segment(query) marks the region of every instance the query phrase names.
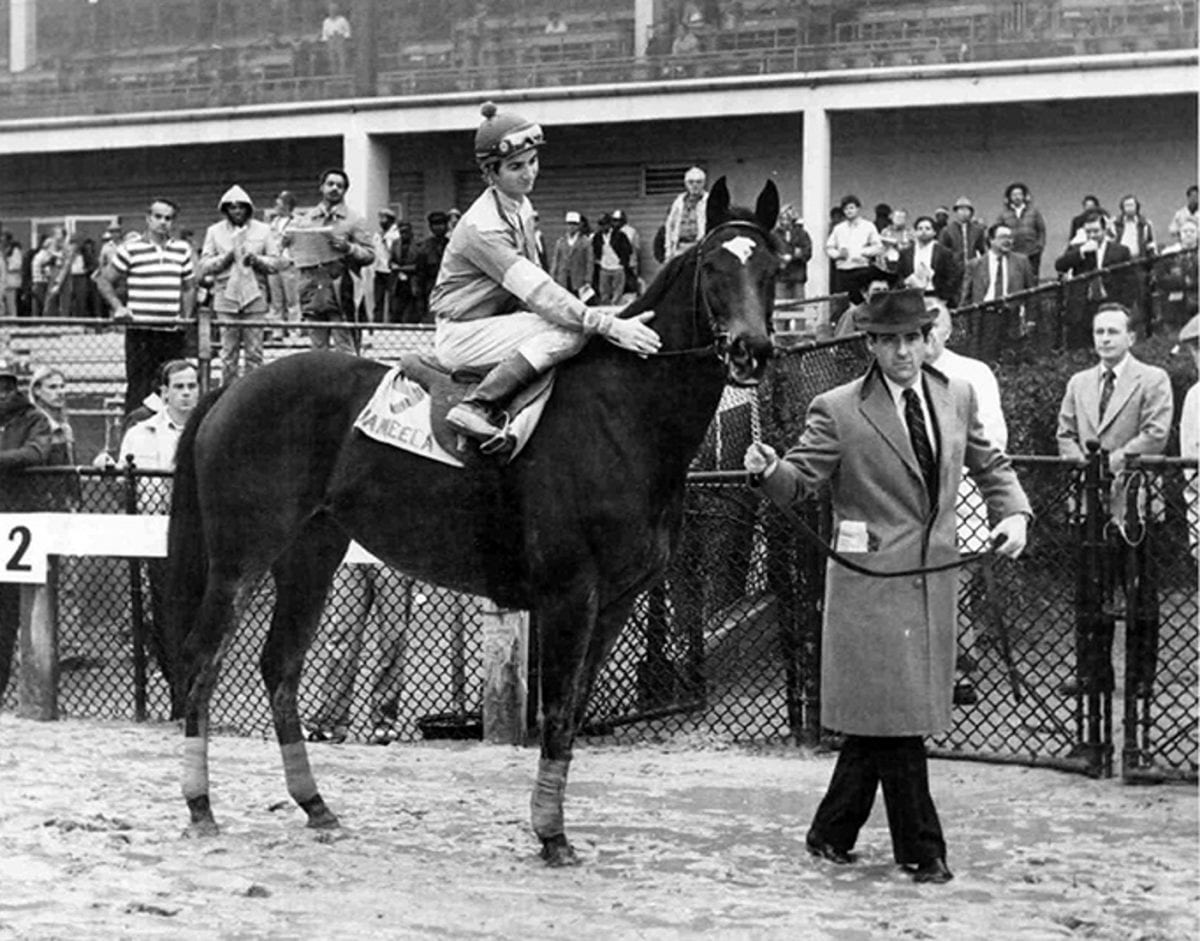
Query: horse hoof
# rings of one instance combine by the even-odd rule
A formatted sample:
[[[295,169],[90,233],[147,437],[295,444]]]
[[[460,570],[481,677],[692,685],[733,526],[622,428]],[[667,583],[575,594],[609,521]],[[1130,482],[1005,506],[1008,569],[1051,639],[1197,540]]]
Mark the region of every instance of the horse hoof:
[[[194,821],[187,826],[183,831],[181,837],[188,839],[200,839],[218,836],[220,831],[218,826],[212,818],[206,820]]]
[[[326,808],[321,811],[313,814],[309,816],[306,826],[309,828],[319,830],[337,830],[340,826],[340,822],[334,814]]]
[[[545,862],[548,867],[554,868],[574,866],[579,865],[579,860],[573,847],[563,834],[559,836],[543,840],[540,856]]]

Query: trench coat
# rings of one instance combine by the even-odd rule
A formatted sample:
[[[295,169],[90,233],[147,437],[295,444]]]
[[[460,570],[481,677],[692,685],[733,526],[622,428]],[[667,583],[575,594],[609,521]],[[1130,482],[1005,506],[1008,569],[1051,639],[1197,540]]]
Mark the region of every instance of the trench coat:
[[[993,524],[1014,513],[1030,513],[1030,506],[1007,456],[986,438],[972,387],[925,365],[922,375],[926,399],[937,430],[938,499],[931,505],[907,431],[877,365],[873,365],[864,376],[821,395],[811,403],[802,437],[761,484],[764,493],[781,506],[797,503],[827,482],[831,489],[836,534],[846,520],[866,523],[869,551],[845,553],[853,562],[883,571],[933,566],[957,559],[955,502],[964,466],[978,485]],[[882,579],[855,573],[830,559],[827,567],[822,640],[821,725],[848,734],[871,736],[911,736],[937,734],[950,726],[957,632],[957,570],[910,577]]]

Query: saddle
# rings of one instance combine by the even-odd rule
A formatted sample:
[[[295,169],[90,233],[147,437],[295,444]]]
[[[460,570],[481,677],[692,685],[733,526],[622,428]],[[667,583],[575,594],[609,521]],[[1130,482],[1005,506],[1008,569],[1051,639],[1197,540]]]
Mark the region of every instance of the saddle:
[[[504,446],[486,455],[446,424],[445,415],[483,379],[488,369],[450,371],[434,358],[417,352],[400,355],[397,365],[386,373],[376,392],[354,424],[357,429],[375,439],[443,463],[463,467],[475,464],[497,454],[509,462],[519,453],[533,433],[553,385],[553,371],[546,373],[517,395],[506,410],[508,418]]]

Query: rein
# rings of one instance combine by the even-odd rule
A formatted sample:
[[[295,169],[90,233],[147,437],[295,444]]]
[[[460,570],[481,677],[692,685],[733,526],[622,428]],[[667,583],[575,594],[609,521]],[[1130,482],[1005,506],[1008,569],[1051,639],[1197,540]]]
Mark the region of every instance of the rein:
[[[692,336],[698,338],[702,335],[699,316],[702,309],[710,331],[714,338],[709,344],[677,350],[659,351],[651,355],[655,358],[714,354],[727,364],[729,343],[728,332],[718,330],[718,324],[703,289],[701,255],[706,245],[723,230],[733,228],[746,230],[764,236],[761,227],[755,223],[747,220],[733,219],[721,223],[705,235],[689,252],[695,253],[695,268],[692,293]]]
[[[1002,543],[996,542],[988,551],[971,553],[961,556],[955,561],[932,566],[898,570],[883,571],[861,565],[847,558],[825,542],[819,534],[814,530],[789,506],[779,506],[785,516],[818,551],[821,555],[858,574],[881,579],[909,577],[931,574],[954,570],[990,557],[993,550]]]

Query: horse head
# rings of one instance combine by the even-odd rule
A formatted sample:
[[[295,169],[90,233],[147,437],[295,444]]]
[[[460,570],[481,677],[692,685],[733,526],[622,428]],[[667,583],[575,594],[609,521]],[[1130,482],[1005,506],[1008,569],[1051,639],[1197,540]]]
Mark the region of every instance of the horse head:
[[[772,351],[771,328],[774,303],[775,279],[779,264],[770,233],[776,222],[780,204],[778,191],[773,181],[768,181],[760,193],[754,211],[732,206],[726,180],[721,177],[708,196],[705,234],[696,248],[695,298],[698,315],[705,315],[715,344],[725,364],[728,381],[747,387],[758,383]]]

